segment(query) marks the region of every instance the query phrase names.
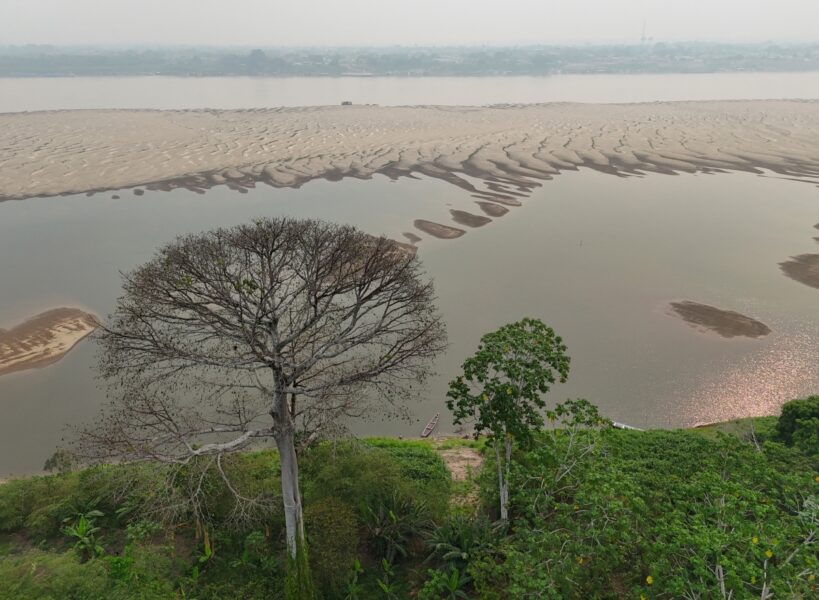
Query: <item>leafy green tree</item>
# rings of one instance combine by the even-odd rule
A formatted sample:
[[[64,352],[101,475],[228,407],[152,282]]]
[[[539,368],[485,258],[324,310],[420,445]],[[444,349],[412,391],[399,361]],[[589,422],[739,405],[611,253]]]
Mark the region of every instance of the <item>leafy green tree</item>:
[[[509,495],[508,483],[513,441],[526,445],[531,441],[535,432],[541,429],[544,423],[542,411],[545,407],[543,396],[556,381],[565,382],[568,376],[570,361],[562,340],[552,329],[537,319],[525,318],[483,336],[476,353],[463,363],[463,373],[450,383],[447,405],[455,417],[454,421],[457,425],[468,419],[474,419],[476,433],[486,433],[495,451],[499,486],[501,520],[507,520]]]

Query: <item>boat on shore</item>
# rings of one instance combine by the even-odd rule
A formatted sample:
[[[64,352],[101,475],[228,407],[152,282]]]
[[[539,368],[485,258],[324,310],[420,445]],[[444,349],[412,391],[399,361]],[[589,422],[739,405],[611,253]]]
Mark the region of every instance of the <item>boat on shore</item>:
[[[423,430],[421,434],[421,438],[425,438],[429,437],[437,426],[440,417],[440,413],[436,413],[433,418],[429,421]]]

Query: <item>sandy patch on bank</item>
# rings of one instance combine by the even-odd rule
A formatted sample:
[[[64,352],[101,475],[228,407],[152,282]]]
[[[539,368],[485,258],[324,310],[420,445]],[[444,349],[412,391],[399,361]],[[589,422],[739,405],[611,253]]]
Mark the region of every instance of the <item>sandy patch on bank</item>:
[[[0,376],[12,372],[46,366],[59,360],[78,343],[97,328],[98,322],[95,316],[75,308],[57,308],[37,315],[8,330],[0,330]]]
[[[475,475],[480,469],[483,463],[483,457],[478,451],[472,448],[464,446],[440,451],[440,455],[450,472],[454,481],[463,481],[472,475]]]
[[[742,337],[757,338],[767,336],[772,331],[764,323],[734,311],[725,310],[712,306],[689,301],[683,301],[670,303],[673,313],[698,330],[714,332],[725,338]]]
[[[585,167],[620,176],[648,173],[712,172],[733,170],[758,172],[762,169],[819,184],[819,101],[716,101],[600,105],[566,103],[480,107],[401,107],[351,106],[216,111],[90,110],[0,114],[0,200],[128,188],[167,189],[182,187],[199,192],[218,184],[242,191],[261,181],[277,187],[297,187],[312,179],[369,178],[378,172],[394,178],[419,173],[455,184],[481,200],[517,207],[533,188],[563,171]],[[430,230],[421,219],[415,226],[429,235],[451,238],[464,233],[460,228]],[[481,205],[491,218],[502,211]],[[453,221],[465,221],[462,214],[454,214]]]

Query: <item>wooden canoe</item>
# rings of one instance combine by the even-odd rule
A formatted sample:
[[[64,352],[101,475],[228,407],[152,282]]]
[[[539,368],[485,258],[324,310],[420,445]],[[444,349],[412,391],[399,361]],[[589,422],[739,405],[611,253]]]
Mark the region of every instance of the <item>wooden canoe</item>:
[[[421,434],[422,439],[430,436],[436,427],[438,423],[440,417],[440,413],[436,413],[434,417],[428,422]]]

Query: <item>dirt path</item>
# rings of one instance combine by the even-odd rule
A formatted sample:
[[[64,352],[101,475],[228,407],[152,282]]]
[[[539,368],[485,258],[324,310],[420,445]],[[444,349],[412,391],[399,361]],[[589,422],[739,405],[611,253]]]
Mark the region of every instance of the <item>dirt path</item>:
[[[467,480],[471,474],[476,474],[480,469],[483,463],[483,458],[477,450],[467,447],[461,447],[444,450],[439,452],[446,465],[451,472],[453,481],[457,482]]]
[[[445,449],[438,451],[451,474],[453,482],[453,488],[450,502],[453,507],[464,507],[471,511],[477,511],[480,504],[478,489],[477,476],[483,464],[483,457],[476,449],[464,446],[455,448]]]

